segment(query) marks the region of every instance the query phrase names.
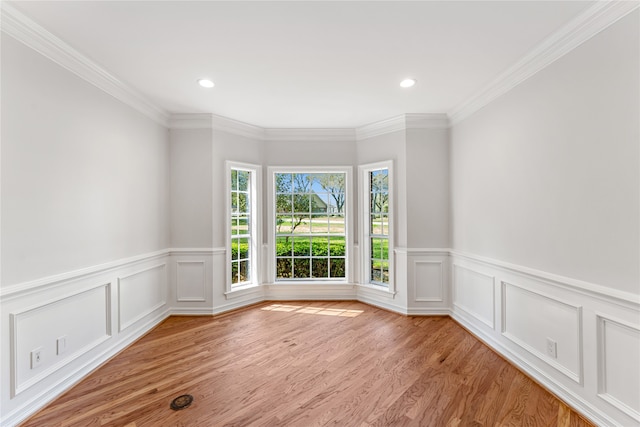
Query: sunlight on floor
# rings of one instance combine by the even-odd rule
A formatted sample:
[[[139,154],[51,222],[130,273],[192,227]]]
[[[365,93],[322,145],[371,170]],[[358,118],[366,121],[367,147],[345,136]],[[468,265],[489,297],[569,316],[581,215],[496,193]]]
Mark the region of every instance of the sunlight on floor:
[[[315,314],[331,316],[348,317],[355,317],[363,313],[363,310],[357,310],[341,309],[321,307],[309,307],[280,304],[273,304],[260,309],[268,311],[293,312],[307,314]]]

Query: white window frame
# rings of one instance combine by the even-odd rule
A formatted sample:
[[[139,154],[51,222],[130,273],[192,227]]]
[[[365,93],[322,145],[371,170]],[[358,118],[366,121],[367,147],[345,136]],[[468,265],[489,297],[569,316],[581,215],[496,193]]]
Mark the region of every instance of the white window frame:
[[[259,286],[261,283],[261,253],[260,249],[262,238],[262,212],[261,199],[262,177],[262,170],[261,166],[252,164],[230,161],[226,161],[225,166],[226,176],[225,180],[226,204],[225,224],[226,232],[226,294]],[[251,174],[249,193],[250,201],[250,215],[251,219],[250,228],[250,274],[251,280],[240,284],[232,284],[231,275],[231,260],[232,254],[231,241],[232,237],[231,228],[231,173],[232,169],[245,171]]]
[[[268,188],[267,192],[269,200],[268,215],[269,230],[268,235],[268,272],[270,284],[279,285],[339,285],[352,283],[353,247],[353,234],[352,227],[353,219],[352,184],[353,166],[269,166],[268,171]],[[345,242],[345,278],[337,280],[332,278],[324,279],[284,279],[276,280],[276,270],[275,266],[276,260],[276,215],[275,210],[276,206],[275,173],[345,173]]]
[[[393,160],[379,162],[361,165],[359,167],[359,185],[361,222],[360,233],[360,245],[361,285],[375,289],[395,294],[395,265],[394,261],[395,257],[394,236],[394,187]],[[389,208],[388,231],[389,281],[388,286],[383,285],[371,282],[371,262],[370,227],[371,223],[370,200],[371,189],[370,188],[369,173],[380,169],[388,169]]]

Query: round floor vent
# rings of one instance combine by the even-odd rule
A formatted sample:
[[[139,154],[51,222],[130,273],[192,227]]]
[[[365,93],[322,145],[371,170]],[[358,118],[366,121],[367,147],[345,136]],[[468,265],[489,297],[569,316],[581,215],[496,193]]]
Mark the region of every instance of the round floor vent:
[[[190,406],[193,401],[193,396],[187,394],[176,397],[170,404],[171,409],[175,410],[179,410],[184,409]]]

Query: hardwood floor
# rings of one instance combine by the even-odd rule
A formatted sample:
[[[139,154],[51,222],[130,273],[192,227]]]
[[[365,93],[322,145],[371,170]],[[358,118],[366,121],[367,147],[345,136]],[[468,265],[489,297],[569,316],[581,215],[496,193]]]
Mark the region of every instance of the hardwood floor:
[[[218,317],[171,317],[31,418],[23,426],[260,426],[567,426],[578,427],[591,425],[447,317],[406,317],[356,302],[280,302],[262,304]],[[177,411],[170,409],[170,402],[181,394],[191,394],[195,398],[190,407]]]

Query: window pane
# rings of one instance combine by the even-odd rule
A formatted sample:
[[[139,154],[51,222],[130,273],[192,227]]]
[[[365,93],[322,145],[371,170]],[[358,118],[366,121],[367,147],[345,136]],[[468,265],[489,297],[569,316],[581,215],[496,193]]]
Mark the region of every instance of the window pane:
[[[333,236],[329,238],[329,256],[346,256],[346,252],[345,237],[335,237]]]
[[[328,249],[329,243],[329,239],[320,237],[312,237],[312,245],[311,256],[327,256],[329,251]]]
[[[307,278],[311,277],[310,274],[310,260],[307,258],[294,258],[294,278]]]
[[[249,239],[247,238],[239,238],[241,239],[237,239],[238,243],[238,255],[239,259],[248,259],[249,257],[250,248]]]
[[[309,194],[293,194],[293,207],[294,213],[298,213],[307,214],[310,212],[310,202],[311,198]]]
[[[231,241],[230,242],[231,258],[230,273],[231,284],[244,284],[251,281],[253,255],[251,250],[252,240],[252,236],[255,232],[252,228],[251,208],[252,200],[255,196],[252,192],[251,180],[253,172],[245,170],[231,169],[230,200],[231,219],[230,228]]]
[[[249,197],[250,196],[246,193],[239,193],[237,194],[238,200],[237,202],[238,206],[238,211],[241,213],[246,213],[250,212]]]
[[[369,258],[370,269],[369,273],[371,282],[381,284],[389,284],[389,241],[387,237],[383,237],[389,235],[389,201],[390,197],[389,190],[389,170],[386,168],[375,170],[368,172],[369,184],[369,242],[370,249]]]
[[[330,276],[334,278],[345,278],[346,271],[345,270],[345,259],[339,258],[330,258]]]
[[[276,257],[287,256],[292,256],[292,239],[288,237],[278,237],[276,240]]]
[[[292,260],[289,258],[276,258],[276,278],[293,278],[292,269]]]
[[[346,232],[345,221],[345,173],[300,173],[284,174],[276,173],[274,177],[275,185],[276,241],[276,262],[277,278],[296,278],[319,279],[331,277],[331,262],[327,257],[331,255],[345,257],[345,236]],[[338,259],[334,266],[335,273],[333,277],[345,278],[345,259]],[[285,256],[290,254],[293,258],[289,270],[292,274],[284,273],[286,265]],[[336,241],[332,240],[337,233]],[[284,240],[287,236],[290,240]]]
[[[345,221],[344,215],[340,214],[332,215],[329,217],[329,232],[332,234],[339,234],[344,235],[346,234]]]
[[[298,193],[309,193],[311,186],[311,179],[308,174],[302,173],[292,174],[293,178],[293,192]]]
[[[292,194],[276,194],[276,213],[292,213]]]
[[[327,258],[312,258],[312,277],[319,278],[329,278],[329,264]]]
[[[247,171],[238,171],[237,176],[238,174],[238,190],[241,191],[248,191],[249,185],[250,173]]]
[[[311,238],[307,237],[293,237],[293,255],[297,257],[302,256],[309,256],[311,253]]]
[[[238,283],[238,262],[232,262],[231,265],[231,283],[233,284]]]
[[[291,193],[293,188],[292,185],[292,174],[283,174],[277,173],[279,174],[275,174],[275,179],[276,193]]]
[[[237,190],[237,170],[232,169],[231,172],[231,190],[233,191]]]
[[[320,233],[325,234],[329,233],[329,218],[325,215],[313,215],[311,218],[311,233]]]
[[[240,267],[239,270],[239,274],[240,278],[238,279],[242,282],[245,282],[249,280],[250,276],[250,265],[248,260],[244,260],[246,261],[240,261],[239,263]]]
[[[236,192],[232,192],[231,195],[231,212],[233,213],[237,213],[238,211],[238,193]]]
[[[389,263],[387,262],[382,262],[381,265],[381,282],[385,283],[389,283]]]

